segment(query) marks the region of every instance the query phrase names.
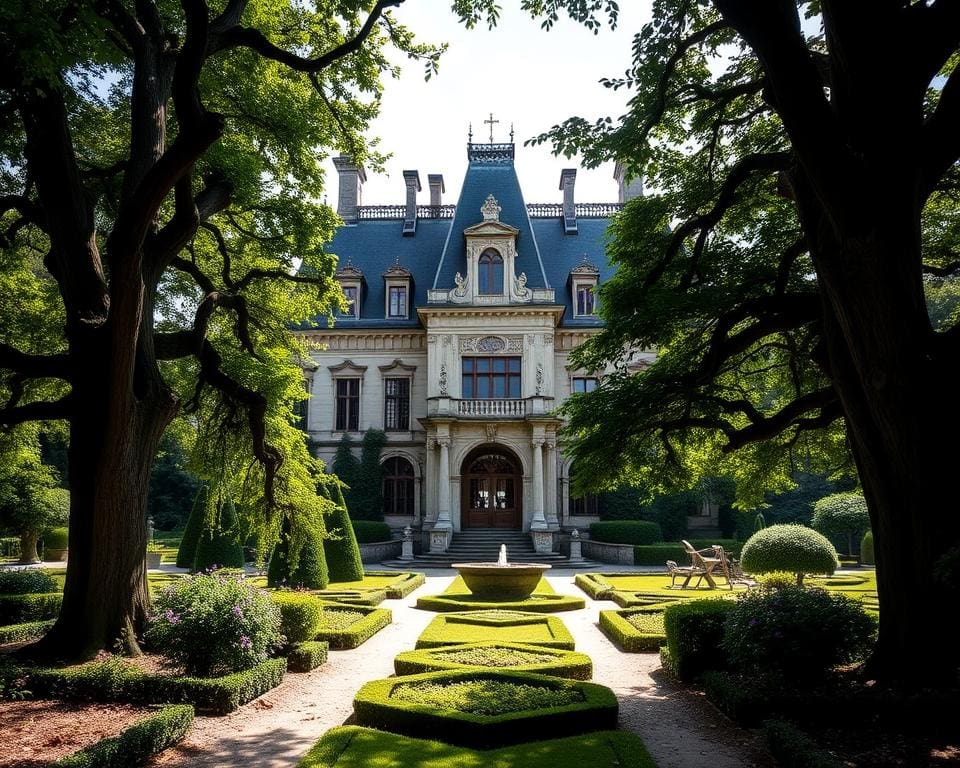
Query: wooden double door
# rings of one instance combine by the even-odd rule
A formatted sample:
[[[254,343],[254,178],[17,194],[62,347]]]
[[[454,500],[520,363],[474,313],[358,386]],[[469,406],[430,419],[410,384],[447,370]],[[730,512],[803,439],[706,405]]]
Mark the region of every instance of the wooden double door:
[[[466,528],[503,528],[518,529],[522,527],[522,473],[519,461],[504,451],[493,448],[485,447],[471,453],[463,464],[461,481],[462,497],[461,501],[462,525]]]

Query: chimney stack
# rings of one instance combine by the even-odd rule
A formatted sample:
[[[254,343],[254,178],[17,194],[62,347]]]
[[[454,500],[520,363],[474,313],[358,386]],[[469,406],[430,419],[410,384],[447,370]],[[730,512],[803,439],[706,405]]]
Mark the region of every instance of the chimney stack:
[[[405,236],[414,236],[416,228],[417,208],[416,195],[421,189],[421,185],[418,171],[414,170],[404,170],[403,175],[406,188],[406,196],[404,220],[402,234]]]
[[[356,223],[358,219],[358,208],[361,204],[362,196],[362,185],[367,179],[363,168],[355,164],[352,157],[342,155],[332,159],[339,175],[339,187],[337,213],[346,223]]]
[[[618,203],[625,203],[636,198],[643,196],[643,183],[641,177],[628,177],[626,169],[622,163],[618,160],[615,165],[613,178],[615,179],[618,185]]]
[[[563,197],[562,214],[565,234],[577,234],[578,230],[576,215],[574,191],[577,171],[574,167],[561,170],[560,184],[559,189],[563,191]]]
[[[442,193],[446,192],[442,174],[428,174],[428,181],[430,192],[430,207],[437,208],[442,205]]]

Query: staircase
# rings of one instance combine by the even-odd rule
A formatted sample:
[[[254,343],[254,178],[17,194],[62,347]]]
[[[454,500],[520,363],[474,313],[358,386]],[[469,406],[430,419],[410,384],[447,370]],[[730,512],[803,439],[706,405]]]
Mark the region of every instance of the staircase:
[[[426,568],[449,568],[453,563],[468,562],[497,562],[501,544],[506,545],[508,562],[529,562],[553,564],[558,567],[577,567],[569,562],[568,558],[558,552],[538,553],[534,550],[530,533],[518,530],[490,528],[492,529],[469,529],[454,533],[447,551],[442,553],[424,552],[417,556],[414,561],[390,561],[389,565],[402,564],[409,567]]]

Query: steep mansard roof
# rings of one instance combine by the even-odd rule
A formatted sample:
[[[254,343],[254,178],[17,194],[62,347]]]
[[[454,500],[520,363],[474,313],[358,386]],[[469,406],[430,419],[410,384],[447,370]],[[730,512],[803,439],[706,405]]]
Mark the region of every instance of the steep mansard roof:
[[[554,288],[556,303],[565,305],[563,325],[581,327],[602,325],[598,317],[574,317],[568,281],[571,269],[585,261],[598,266],[600,283],[612,276],[614,269],[607,263],[604,245],[610,215],[620,207],[613,203],[598,210],[578,211],[577,234],[566,234],[559,205],[531,206],[536,214],[531,218],[513,164],[513,144],[469,144],[468,149],[469,163],[455,211],[451,219],[449,205],[441,211],[420,205],[419,210],[428,216],[418,217],[414,236],[403,236],[403,206],[370,207],[355,223],[340,227],[326,250],[339,256],[341,266],[348,263],[360,268],[365,276],[360,318],[336,318],[336,328],[398,328],[419,326],[415,308],[427,305],[427,290],[453,288],[455,273],[467,274],[464,229],[482,220],[480,208],[491,193],[501,206],[500,221],[520,229],[516,242],[517,253],[516,270],[525,272],[530,288]],[[410,317],[406,321],[384,317],[385,295],[383,273],[397,263],[411,272],[412,282]]]

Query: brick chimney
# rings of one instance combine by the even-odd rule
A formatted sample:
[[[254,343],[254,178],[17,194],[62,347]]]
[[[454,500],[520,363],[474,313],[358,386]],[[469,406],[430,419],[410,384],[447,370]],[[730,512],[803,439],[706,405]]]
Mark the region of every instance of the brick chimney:
[[[362,185],[367,179],[363,168],[355,164],[351,157],[342,155],[332,159],[339,175],[339,187],[337,213],[346,223],[356,223],[358,219],[358,208],[361,204],[362,196]]]
[[[428,174],[428,182],[430,193],[430,206],[436,208],[442,205],[442,194],[446,191],[442,174]]]
[[[561,173],[559,189],[563,191],[563,197],[562,214],[565,234],[577,234],[578,230],[575,205],[575,183],[577,171],[575,168],[562,169]]]

